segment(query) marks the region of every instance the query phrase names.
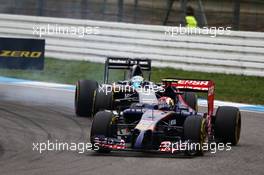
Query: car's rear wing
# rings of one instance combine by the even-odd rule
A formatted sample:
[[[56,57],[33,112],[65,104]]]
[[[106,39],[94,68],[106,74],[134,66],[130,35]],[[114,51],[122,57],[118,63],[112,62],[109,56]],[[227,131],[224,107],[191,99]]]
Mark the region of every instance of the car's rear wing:
[[[202,80],[190,79],[172,78],[165,78],[167,79],[163,79],[162,82],[165,86],[170,86],[175,87],[180,90],[196,92],[202,92],[207,93],[208,110],[208,114],[211,115],[213,115],[214,105],[214,95],[215,85],[213,81],[209,80]]]
[[[130,70],[133,66],[134,65],[140,65],[142,71],[149,71],[148,79],[150,80],[151,64],[151,60],[147,59],[132,58],[116,57],[107,57],[106,61],[105,62],[104,82],[104,83],[108,83],[109,71],[111,69],[119,69]]]

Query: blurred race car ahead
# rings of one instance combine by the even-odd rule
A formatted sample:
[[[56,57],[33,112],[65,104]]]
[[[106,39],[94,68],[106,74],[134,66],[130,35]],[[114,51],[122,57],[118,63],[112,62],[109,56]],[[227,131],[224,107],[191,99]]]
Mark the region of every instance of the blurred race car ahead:
[[[240,137],[241,121],[241,115],[239,109],[234,107],[224,106],[218,107],[215,115],[213,114],[214,108],[214,83],[209,80],[196,80],[173,78],[163,79],[160,84],[156,84],[150,81],[151,60],[117,58],[107,58],[105,66],[105,84],[99,86],[95,81],[78,81],[76,89],[75,107],[77,115],[84,116],[89,116],[94,115],[90,136],[91,141],[95,146],[95,151],[106,153],[116,150],[121,151],[146,151],[166,153],[184,153],[192,156],[203,155],[204,149],[204,145],[212,143],[222,143],[226,145],[237,145]],[[109,69],[125,69],[129,70],[129,79],[108,85],[108,75]],[[208,112],[204,113],[198,112],[197,103],[197,98],[195,92],[202,92],[207,93],[208,100]],[[144,80],[142,70],[149,71],[148,80]]]

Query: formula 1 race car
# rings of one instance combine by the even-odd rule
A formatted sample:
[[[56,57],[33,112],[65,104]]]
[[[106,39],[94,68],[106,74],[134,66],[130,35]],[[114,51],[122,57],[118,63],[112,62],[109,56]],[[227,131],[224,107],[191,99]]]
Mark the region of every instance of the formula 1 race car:
[[[178,153],[183,152],[188,155],[203,155],[204,149],[203,144],[214,142],[235,145],[239,142],[241,125],[241,115],[239,109],[234,107],[224,106],[218,107],[215,115],[213,114],[214,106],[214,83],[209,80],[191,80],[171,78],[163,79],[160,84],[156,84],[150,81],[150,73],[147,82],[143,77],[142,69],[151,70],[149,60],[132,59],[108,58],[106,62],[105,77],[105,84],[99,88],[99,85],[93,87],[95,95],[92,102],[86,103],[93,107],[94,116],[90,135],[91,143],[97,146],[93,149],[99,152],[107,153],[114,150],[125,151],[131,150],[136,151],[146,151]],[[108,80],[108,67],[114,68],[130,70],[130,80],[121,81],[107,86]],[[197,98],[195,92],[207,92],[208,101],[208,112],[204,113],[198,112],[197,103]],[[78,105],[81,104],[79,101],[81,97],[80,89],[81,81],[76,87],[76,112],[78,116]],[[147,64],[142,63],[147,60]]]
[[[137,78],[137,76],[143,76],[144,73],[150,81],[151,71],[151,60],[141,59],[117,58],[108,58],[105,62],[104,83],[99,85],[97,81],[93,80],[79,80],[76,85],[75,98],[75,111],[77,116],[91,117],[97,112],[102,109],[106,109],[113,110],[117,106],[113,103],[119,99],[126,97],[126,99],[132,99],[129,97],[130,92],[124,93],[118,90],[122,88],[130,88],[131,84],[131,78],[133,77]],[[124,80],[116,82],[109,84],[109,77],[111,68],[112,69],[126,70],[124,73]]]

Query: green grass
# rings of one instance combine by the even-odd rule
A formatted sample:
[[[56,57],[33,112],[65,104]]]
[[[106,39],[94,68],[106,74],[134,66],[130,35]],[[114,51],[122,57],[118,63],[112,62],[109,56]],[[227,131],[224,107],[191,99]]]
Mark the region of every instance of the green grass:
[[[152,81],[159,82],[161,78],[172,77],[190,78],[199,79],[209,79],[214,81],[216,85],[216,99],[220,100],[238,102],[256,104],[264,104],[264,77],[241,76],[237,75],[229,75],[214,73],[206,73],[177,70],[170,68],[153,68],[152,75]],[[0,76],[4,76],[27,79],[51,82],[65,83],[69,84],[73,84],[79,79],[93,79],[102,82],[104,69],[104,65],[102,64],[83,61],[70,61],[54,59],[50,58],[46,58],[45,63],[45,68],[43,71],[27,70],[16,70],[0,69]],[[111,74],[115,80],[122,79],[123,76],[115,72]]]

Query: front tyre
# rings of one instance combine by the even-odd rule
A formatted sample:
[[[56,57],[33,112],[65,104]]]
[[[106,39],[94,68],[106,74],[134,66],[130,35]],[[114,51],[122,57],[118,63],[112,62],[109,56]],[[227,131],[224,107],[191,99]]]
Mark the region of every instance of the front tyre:
[[[79,80],[76,85],[75,96],[75,111],[77,116],[80,116],[91,117],[92,115],[94,103],[94,97],[95,91],[98,87],[98,83],[96,81],[92,80]]]
[[[184,123],[184,139],[187,141],[189,141],[188,144],[187,150],[185,150],[185,154],[189,156],[198,156],[203,155],[203,150],[202,148],[206,138],[205,120],[203,117],[194,115],[192,116],[187,117]]]
[[[99,111],[94,117],[92,124],[90,135],[90,140],[93,145],[94,143],[94,138],[98,136],[98,137],[102,136],[100,137],[112,138],[114,134],[113,129],[112,131],[113,114],[110,112],[103,111]],[[112,150],[111,149],[103,148],[98,147],[100,148],[96,151],[102,153],[108,153]]]
[[[103,88],[103,90],[99,89],[97,89],[95,93],[94,108],[93,114],[95,114],[99,111],[106,110],[112,110],[113,108],[113,92],[111,91],[106,91],[106,88]]]

